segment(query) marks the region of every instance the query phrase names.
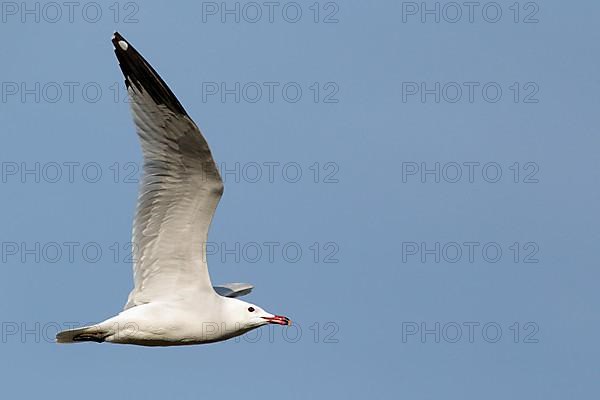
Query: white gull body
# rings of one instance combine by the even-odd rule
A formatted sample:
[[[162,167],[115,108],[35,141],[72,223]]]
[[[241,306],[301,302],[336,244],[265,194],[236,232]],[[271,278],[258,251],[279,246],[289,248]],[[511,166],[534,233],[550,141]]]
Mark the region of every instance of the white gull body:
[[[119,33],[115,33],[112,40],[121,69],[124,74],[137,133],[142,147],[144,166],[133,230],[134,268],[134,287],[122,312],[111,318],[96,325],[58,332],[57,343],[72,343],[90,341],[155,346],[164,346],[209,343],[228,339],[269,323],[287,325],[291,323],[288,318],[271,314],[259,307],[235,298],[251,292],[250,284],[231,284],[213,287],[211,283],[206,260],[206,243],[210,224],[223,191],[223,183],[206,140],[169,88],[144,58]]]

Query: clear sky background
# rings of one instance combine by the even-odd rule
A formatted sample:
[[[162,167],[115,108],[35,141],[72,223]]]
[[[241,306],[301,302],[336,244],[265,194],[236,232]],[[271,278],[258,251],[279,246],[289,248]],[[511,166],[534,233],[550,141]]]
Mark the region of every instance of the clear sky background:
[[[423,13],[421,2],[365,1],[274,3],[272,18],[264,3],[238,2],[239,16],[225,13],[221,2],[75,3],[72,9],[62,3],[3,2],[0,26],[1,146],[0,378],[3,398],[243,398],[593,399],[600,390],[598,321],[600,163],[598,158],[600,5],[595,1],[516,3],[511,0],[474,6],[471,22],[468,7],[438,2],[439,15]],[[57,345],[51,342],[58,329],[103,320],[121,310],[132,284],[128,250],[141,153],[126,102],[121,74],[109,38],[117,29],[155,66],[203,131],[224,174],[226,188],[211,230],[210,272],[214,283],[251,282],[257,287],[248,300],[294,319],[295,327],[262,328],[239,339],[201,347],[149,348],[103,344]]]

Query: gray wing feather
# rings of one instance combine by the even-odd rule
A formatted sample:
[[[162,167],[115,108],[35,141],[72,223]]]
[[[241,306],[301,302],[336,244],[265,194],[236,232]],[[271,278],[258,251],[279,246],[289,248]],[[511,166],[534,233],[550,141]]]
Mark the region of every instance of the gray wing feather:
[[[230,283],[218,286],[212,287],[219,295],[232,298],[244,296],[250,293],[253,289],[253,285],[245,283]]]

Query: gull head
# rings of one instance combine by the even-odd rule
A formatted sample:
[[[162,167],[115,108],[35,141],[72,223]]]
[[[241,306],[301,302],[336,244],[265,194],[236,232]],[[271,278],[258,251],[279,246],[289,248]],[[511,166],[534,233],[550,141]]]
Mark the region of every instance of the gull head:
[[[229,298],[227,310],[229,315],[229,319],[234,319],[236,324],[243,330],[249,330],[268,324],[291,325],[291,320],[284,316],[271,314],[258,306],[238,299]]]

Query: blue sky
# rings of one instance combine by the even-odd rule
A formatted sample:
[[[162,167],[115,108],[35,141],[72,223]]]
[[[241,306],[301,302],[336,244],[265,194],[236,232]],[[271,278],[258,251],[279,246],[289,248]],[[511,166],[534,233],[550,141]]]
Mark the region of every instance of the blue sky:
[[[599,69],[597,17],[600,7],[596,2],[482,2],[472,7],[449,2],[231,2],[182,2],[176,6],[156,1],[105,3],[2,2],[0,19],[2,96],[0,100],[1,162],[0,374],[5,397],[169,398],[192,399],[214,396],[257,398],[412,398],[417,399],[592,398],[599,389],[598,265],[600,170],[597,148]],[[290,317],[296,326],[263,328],[239,339],[211,345],[177,348],[151,348],[90,344],[60,346],[51,342],[57,329],[102,320],[120,311],[132,284],[128,248],[141,158],[110,37],[118,29],[156,68],[203,131],[223,172],[226,188],[211,230],[210,272],[214,283],[249,281],[257,287],[248,300]]]

